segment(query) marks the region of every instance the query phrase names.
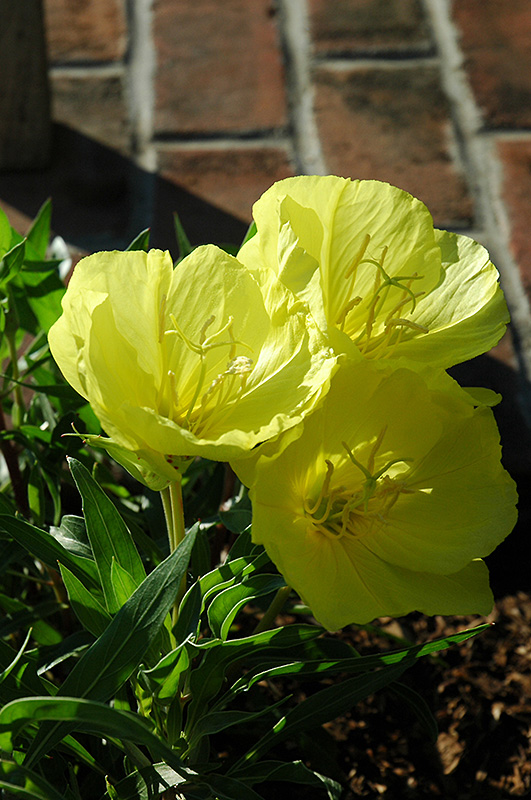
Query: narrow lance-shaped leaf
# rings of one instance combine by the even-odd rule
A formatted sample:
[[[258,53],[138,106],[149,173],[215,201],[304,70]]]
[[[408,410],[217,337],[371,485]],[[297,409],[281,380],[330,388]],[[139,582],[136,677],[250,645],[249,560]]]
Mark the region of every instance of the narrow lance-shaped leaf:
[[[150,228],[146,228],[139,233],[128,246],[125,251],[130,251],[141,250],[147,252],[149,249],[150,232]]]
[[[72,474],[83,500],[83,508],[88,535],[100,575],[107,608],[112,613],[116,612],[122,605],[114,587],[112,576],[112,568],[113,560],[129,574],[137,587],[145,577],[145,571],[142,562],[132,538],[118,510],[83,465],[71,457],[69,463]]]
[[[0,762],[0,788],[6,792],[6,797],[12,797],[23,798],[26,800],[64,800],[64,796],[60,793],[47,781],[43,777],[32,771],[28,770],[14,762],[2,759]]]
[[[282,575],[266,574],[250,575],[250,577],[238,584],[226,589],[215,597],[208,609],[208,618],[210,627],[214,635],[224,639],[228,637],[230,627],[238,612],[245,604],[257,598],[270,594],[285,585],[285,580]]]
[[[87,589],[81,581],[69,570],[64,565],[60,565],[61,574],[67,591],[71,607],[84,628],[96,636],[101,636],[113,618],[98,600],[94,593]]]
[[[409,665],[404,663],[387,667],[371,674],[351,678],[320,691],[310,697],[291,710],[267,733],[259,741],[235,766],[230,772],[235,772],[237,766],[246,762],[255,760],[280,742],[300,732],[327,722],[348,710],[358,702],[399,677]]]
[[[308,768],[300,761],[287,762],[268,760],[245,766],[234,776],[250,785],[267,781],[277,781],[291,782],[301,785],[308,785],[326,789],[330,800],[339,800],[343,792],[341,785],[335,781]]]
[[[32,223],[27,235],[27,241],[28,247],[27,258],[32,260],[43,261],[45,258],[50,238],[52,203],[49,197],[41,207]]]
[[[431,742],[436,742],[438,737],[438,726],[437,721],[425,700],[420,694],[410,687],[399,682],[395,682],[389,687],[389,691],[408,706],[414,714]]]
[[[225,671],[228,665],[233,662],[245,658],[249,653],[258,652],[264,655],[278,648],[283,649],[317,637],[322,634],[322,629],[314,626],[307,626],[297,625],[284,627],[261,632],[248,637],[222,642],[218,640],[212,643],[212,647],[205,655],[200,665],[192,672],[190,681],[191,699],[188,711],[187,725],[190,730],[201,715],[206,705],[211,698],[216,695],[223,683]],[[201,646],[195,645],[199,651]]]
[[[184,770],[178,756],[166,745],[162,739],[153,733],[145,719],[136,714],[116,709],[102,703],[76,698],[58,696],[54,698],[44,697],[25,698],[11,702],[0,711],[0,747],[8,752],[12,747],[12,739],[27,723],[52,720],[67,724],[68,728],[95,734],[102,737],[113,737],[146,745],[157,757],[162,758],[174,769],[182,774]]]
[[[124,683],[140,663],[159,633],[165,618],[174,601],[187,568],[198,527],[197,523],[187,534],[176,550],[147,577],[116,615],[105,631],[84,655],[60,687],[59,694],[102,701],[108,700]],[[68,724],[56,723],[42,728],[37,735],[25,762],[28,767],[66,735],[70,729]]]
[[[379,667],[390,666],[395,664],[409,666],[417,659],[445,649],[453,644],[460,643],[488,629],[491,625],[487,623],[444,638],[402,649],[379,654],[328,659],[324,657],[317,659],[307,658],[290,660],[283,664],[277,663],[267,666],[267,655],[263,659],[264,663],[258,665],[233,684],[223,699],[223,706],[240,691],[247,691],[258,682],[275,677],[290,675],[296,675],[300,678],[311,676],[321,677],[346,673],[363,674]]]
[[[96,565],[93,560],[73,555],[66,549],[50,534],[20,519],[1,514],[0,519],[0,529],[7,533],[28,551],[48,565],[56,569],[58,562],[65,565],[80,579],[92,586],[99,586],[99,578]]]

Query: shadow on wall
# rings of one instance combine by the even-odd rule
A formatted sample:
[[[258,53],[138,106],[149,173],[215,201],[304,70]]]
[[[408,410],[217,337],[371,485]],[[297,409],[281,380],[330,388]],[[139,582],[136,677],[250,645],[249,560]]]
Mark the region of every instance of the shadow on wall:
[[[249,225],[212,205],[179,186],[138,168],[128,158],[63,125],[55,124],[53,128],[52,156],[49,167],[31,172],[0,172],[0,197],[18,210],[32,218],[46,197],[53,197],[53,230],[71,244],[89,252],[101,249],[123,249],[143,228],[152,227],[151,246],[170,249],[175,258],[177,253],[172,214],[176,210],[192,243],[240,243]],[[153,217],[156,208],[157,218]]]
[[[177,249],[173,225],[173,211],[177,212],[192,243],[239,243],[245,235],[247,224],[173,183],[139,169],[123,156],[62,125],[55,125],[51,166],[40,171],[0,173],[0,198],[32,219],[47,196],[53,197],[53,229],[70,243],[89,253],[99,249],[123,249],[143,228],[152,227],[151,246],[170,250],[175,258]],[[453,368],[450,374],[464,386],[484,386],[502,394],[504,400],[494,410],[501,433],[504,463],[517,482],[520,496],[520,518],[516,529],[487,561],[491,572],[493,590],[497,597],[520,590],[529,591],[531,587],[531,539],[529,535],[531,521],[531,436],[521,412],[518,398],[522,389],[516,371],[486,354]],[[153,209],[157,210],[157,218],[153,219]]]

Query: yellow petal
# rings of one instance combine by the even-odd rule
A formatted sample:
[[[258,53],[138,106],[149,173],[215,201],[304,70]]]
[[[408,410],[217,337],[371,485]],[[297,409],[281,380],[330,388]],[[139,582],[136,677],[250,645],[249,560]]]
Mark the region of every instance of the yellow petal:
[[[482,247],[466,237],[434,230],[431,216],[423,204],[404,191],[378,181],[353,181],[332,176],[304,176],[275,183],[252,208],[258,233],[243,246],[238,257],[252,270],[271,268],[288,287],[307,303],[319,327],[328,335],[333,348],[352,357],[353,347],[369,359],[405,358],[446,368],[490,349],[502,336],[508,317],[496,270]]]
[[[476,407],[474,398],[443,373],[426,369],[419,371],[363,362],[341,366],[322,405],[307,419],[287,443],[271,442],[249,470],[244,462],[234,462],[235,471],[250,482],[253,507],[253,540],[263,544],[281,572],[311,607],[318,620],[331,629],[383,615],[399,615],[416,609],[431,613],[487,613],[491,603],[486,570],[478,559],[490,553],[508,534],[516,521],[516,493],[514,483],[501,465],[498,433],[491,411],[485,406]]]
[[[134,464],[140,458],[150,463],[153,471],[167,481],[170,460],[200,455],[218,460],[244,456],[261,443],[298,424],[325,393],[337,360],[305,307],[269,270],[253,276],[241,263],[214,246],[198,247],[173,270],[170,255],[159,251],[94,254],[78,264],[63,301],[63,314],[50,332],[50,348],[67,380],[90,402],[102,425],[116,446],[131,451]]]

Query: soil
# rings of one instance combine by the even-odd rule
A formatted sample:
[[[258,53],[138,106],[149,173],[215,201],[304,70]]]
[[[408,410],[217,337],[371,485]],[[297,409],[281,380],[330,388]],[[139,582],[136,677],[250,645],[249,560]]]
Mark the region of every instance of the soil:
[[[422,659],[400,679],[423,696],[437,721],[439,731],[436,741],[432,740],[405,703],[386,691],[380,692],[326,727],[337,746],[346,790],[344,800],[360,797],[402,798],[406,800],[433,797],[492,800],[531,795],[531,594],[521,592],[498,600],[488,620],[494,624],[490,629],[460,645],[442,652],[440,657]],[[404,619],[384,621],[383,630],[388,634],[415,642],[441,637],[486,621],[477,617],[430,617],[410,615]],[[361,653],[381,651],[398,645],[373,632],[351,629],[345,635]]]

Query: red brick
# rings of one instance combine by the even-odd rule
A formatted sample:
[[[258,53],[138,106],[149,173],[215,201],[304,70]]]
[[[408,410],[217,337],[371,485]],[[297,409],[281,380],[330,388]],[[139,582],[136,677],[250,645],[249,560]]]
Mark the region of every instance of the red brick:
[[[384,50],[405,51],[431,48],[429,32],[419,0],[333,0],[310,0],[309,5],[312,35],[317,52],[326,52],[332,54],[347,53],[358,51],[380,51]]]
[[[45,18],[47,33],[49,58],[51,62],[92,61],[113,61],[121,59],[124,55],[126,46],[125,0],[44,0]]]
[[[177,211],[189,236],[194,243],[215,242],[228,242],[239,243],[251,219],[252,205],[265,190],[275,181],[293,175],[293,169],[285,149],[270,147],[245,147],[240,149],[163,149],[159,154],[159,180],[155,213],[156,227],[154,234],[158,244],[175,250],[173,233],[170,229],[172,211]]]
[[[321,69],[316,72],[316,114],[327,167],[330,172],[352,178],[377,179],[392,183],[408,191],[427,204],[437,224],[443,227],[470,224],[473,211],[465,180],[456,171],[449,152],[450,122],[436,69],[420,68],[360,69],[345,71]]]
[[[157,133],[239,131],[273,128],[285,124],[286,118],[283,73],[271,0],[226,0],[221,4],[215,0],[158,0],[155,4],[155,38],[158,60],[155,125]]]
[[[511,223],[511,244],[512,254],[517,262],[519,267],[523,283],[529,298],[531,301],[531,240],[529,235],[530,219],[531,177],[531,138],[523,141],[498,141],[498,152],[503,164],[503,184],[504,198],[509,212]]]
[[[531,127],[531,8],[529,0],[459,0],[453,3],[453,16],[461,34],[461,46],[465,54],[467,68],[474,93],[489,126],[500,128]]]
[[[54,121],[61,123],[110,148],[127,154],[130,150],[129,123],[122,82],[120,76],[100,77],[66,77],[56,73],[52,79],[53,97],[53,115]]]

